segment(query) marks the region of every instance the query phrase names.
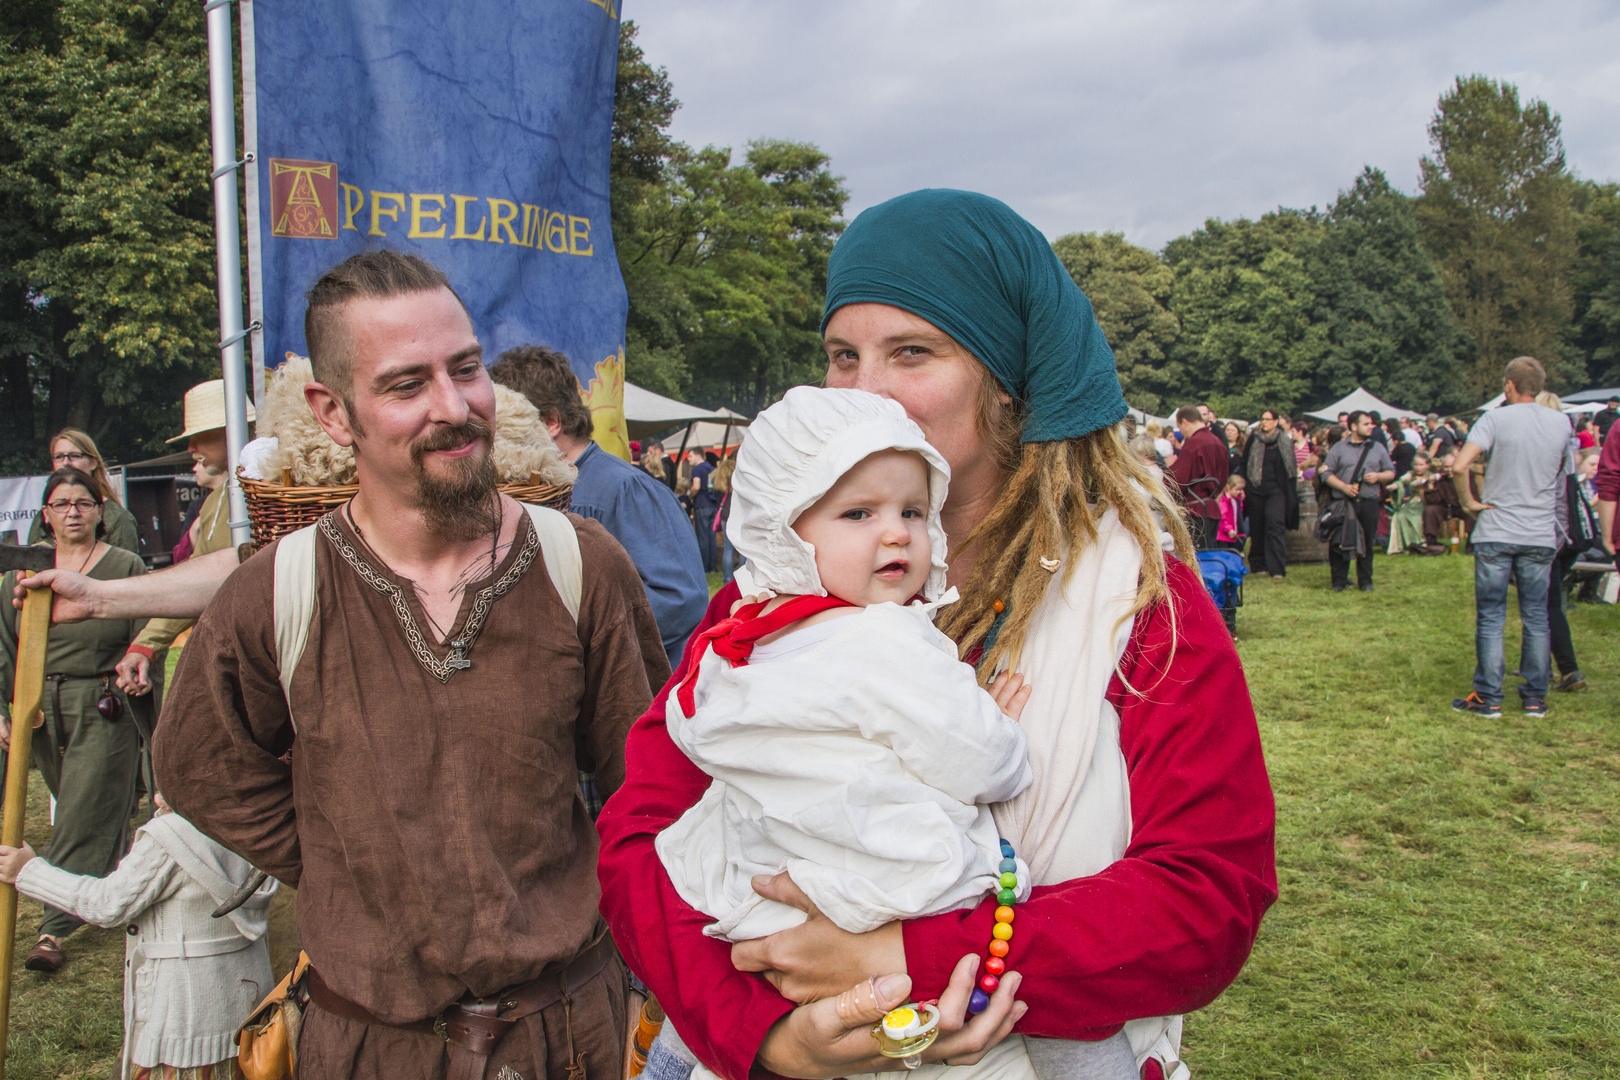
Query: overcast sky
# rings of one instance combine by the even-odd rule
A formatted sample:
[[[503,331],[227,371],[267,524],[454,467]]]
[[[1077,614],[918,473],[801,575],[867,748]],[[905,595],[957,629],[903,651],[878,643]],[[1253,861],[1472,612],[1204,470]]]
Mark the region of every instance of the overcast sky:
[[[1053,238],[1071,231],[1121,231],[1132,241],[1154,248],[1214,217],[1254,216],[1279,206],[1327,205],[1366,163],[1383,169],[1396,187],[1414,193],[1435,102],[1457,74],[1479,73],[1515,82],[1524,98],[1540,97],[1561,115],[1568,162],[1577,176],[1620,180],[1620,4],[1612,2],[1420,0],[1309,2],[1305,0],[1076,0],[1046,4],[998,0],[628,0],[621,14],[641,26],[640,42],[650,62],[667,67],[682,106],[672,132],[687,143],[741,146],[750,138],[775,137],[814,142],[826,151],[851,192],[850,213],[916,187],[947,186],[975,189],[1003,198]]]

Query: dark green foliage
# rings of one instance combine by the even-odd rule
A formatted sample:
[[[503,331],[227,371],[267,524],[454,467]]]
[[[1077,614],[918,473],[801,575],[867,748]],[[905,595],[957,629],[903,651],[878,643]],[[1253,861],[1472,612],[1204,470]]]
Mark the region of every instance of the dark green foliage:
[[[207,71],[201,5],[139,0],[108,4],[94,0],[34,0],[0,6],[0,200],[0,395],[9,421],[0,437],[0,467],[19,472],[44,468],[43,438],[68,423],[91,431],[110,458],[127,460],[157,449],[176,426],[180,394],[194,382],[216,372],[214,275],[207,133]]]
[[[1570,333],[1571,343],[1583,358],[1591,385],[1602,387],[1620,386],[1620,184],[1583,184],[1578,194],[1580,203],[1579,252],[1573,273],[1574,311]]]
[[[1547,366],[1551,387],[1565,391],[1585,385],[1580,353],[1563,349],[1564,330],[1573,315],[1572,270],[1576,252],[1575,186],[1566,171],[1559,119],[1544,102],[1533,100],[1521,106],[1516,86],[1478,76],[1460,77],[1440,101],[1429,129],[1433,153],[1421,161],[1423,193],[1416,205],[1424,241],[1437,260],[1450,306],[1474,347],[1465,382],[1478,401],[1499,391],[1504,364],[1521,353],[1535,356]]]
[[[1477,405],[1458,377],[1466,343],[1447,304],[1437,268],[1421,241],[1412,200],[1392,188],[1381,171],[1368,167],[1348,191],[1342,192],[1324,218],[1325,229],[1311,268],[1330,342],[1314,388],[1320,403],[1337,399],[1361,385],[1385,400],[1413,409],[1452,411]]]
[[[1170,409],[1166,394],[1183,380],[1180,371],[1171,366],[1170,353],[1180,335],[1180,321],[1168,309],[1175,275],[1155,253],[1128,243],[1121,234],[1076,233],[1059,238],[1052,246],[1071,276],[1092,302],[1100,324],[1114,352],[1124,393],[1133,407],[1156,413]]]
[[[729,148],[693,149],[667,138],[663,131],[677,106],[664,71],[649,67],[635,43],[635,24],[625,23],[621,36],[619,89],[633,118],[615,126],[614,220],[616,245],[630,303],[626,356],[627,379],[648,389],[707,405],[756,412],[793,385],[818,380],[825,366],[818,337],[828,254],[843,226],[841,215],[847,192],[828,168],[828,157],[812,145],[768,139],[749,143],[742,163],[733,164]]]
[[[1182,333],[1172,353],[1181,395],[1169,403],[1178,406],[1205,400],[1220,415],[1256,416],[1267,406],[1292,414],[1297,407],[1314,407],[1312,388],[1329,349],[1327,324],[1317,318],[1318,296],[1311,272],[1315,249],[1322,241],[1325,227],[1318,217],[1281,209],[1256,221],[1207,221],[1204,227],[1167,245],[1164,257],[1176,275],[1170,308],[1181,321]]]

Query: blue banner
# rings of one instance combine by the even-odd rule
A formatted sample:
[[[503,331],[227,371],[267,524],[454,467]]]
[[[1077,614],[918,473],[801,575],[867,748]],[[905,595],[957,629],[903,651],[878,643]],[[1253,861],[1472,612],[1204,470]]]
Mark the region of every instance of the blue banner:
[[[470,312],[488,361],[507,348],[528,343],[546,344],[569,355],[594,414],[597,441],[610,451],[628,457],[622,418],[623,346],[627,302],[613,247],[609,202],[610,143],[619,27],[616,0],[254,0],[243,5],[250,146],[255,152],[257,220],[250,224],[250,254],[266,363],[274,367],[288,351],[303,355],[304,294],[324,270],[359,250],[386,247],[418,254],[445,270]]]

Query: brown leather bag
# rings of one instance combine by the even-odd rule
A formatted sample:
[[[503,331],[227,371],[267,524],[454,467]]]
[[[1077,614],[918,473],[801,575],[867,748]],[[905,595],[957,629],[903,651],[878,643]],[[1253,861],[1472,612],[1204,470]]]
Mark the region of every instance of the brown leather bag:
[[[302,951],[294,967],[256,1008],[238,1032],[239,1055],[237,1065],[246,1080],[292,1080],[296,1073],[298,1040],[305,1006],[308,1000],[305,979],[310,967],[309,957]]]

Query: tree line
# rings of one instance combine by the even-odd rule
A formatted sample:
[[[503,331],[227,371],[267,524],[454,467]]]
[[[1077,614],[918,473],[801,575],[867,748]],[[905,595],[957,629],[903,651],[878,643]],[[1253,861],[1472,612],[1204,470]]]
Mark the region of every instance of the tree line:
[[[1194,401],[1207,401],[1222,415],[1255,416],[1267,406],[1293,414],[1331,402],[1360,385],[1401,407],[1444,412],[1471,408],[1499,392],[1503,365],[1524,353],[1542,359],[1555,390],[1620,385],[1620,186],[1574,178],[1566,166],[1558,116],[1542,101],[1522,102],[1512,83],[1461,76],[1441,98],[1429,128],[1431,152],[1420,161],[1421,191],[1414,197],[1397,191],[1382,172],[1368,166],[1326,210],[1279,209],[1255,219],[1213,220],[1155,252],[1130,244],[1118,233],[1075,233],[1054,241],[1057,254],[1093,303],[1115,354],[1129,401],[1157,413]]]
[[[1232,416],[1319,406],[1359,384],[1408,408],[1462,409],[1494,393],[1502,363],[1523,352],[1543,359],[1557,388],[1620,384],[1620,189],[1572,177],[1565,163],[1558,118],[1542,101],[1521,102],[1512,84],[1463,77],[1439,100],[1418,196],[1405,196],[1369,167],[1326,210],[1278,210],[1254,220],[1212,220],[1154,253],[1111,233],[1064,235],[1053,247],[1095,305],[1132,404],[1156,412],[1199,399]],[[163,453],[186,386],[218,374],[203,5],[162,0],[13,0],[0,6],[0,471],[42,470],[44,437],[63,425],[87,428],[115,461]],[[622,23],[611,154],[613,237],[630,303],[626,336],[627,378],[658,393],[750,413],[824,371],[818,335],[828,256],[843,228],[848,191],[814,144],[763,138],[741,148],[689,147],[668,134],[678,103],[667,72],[647,61],[631,21]]]

